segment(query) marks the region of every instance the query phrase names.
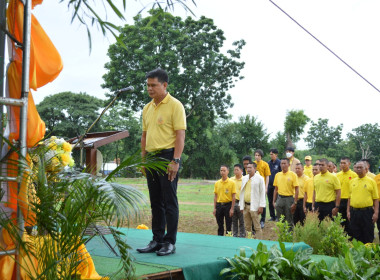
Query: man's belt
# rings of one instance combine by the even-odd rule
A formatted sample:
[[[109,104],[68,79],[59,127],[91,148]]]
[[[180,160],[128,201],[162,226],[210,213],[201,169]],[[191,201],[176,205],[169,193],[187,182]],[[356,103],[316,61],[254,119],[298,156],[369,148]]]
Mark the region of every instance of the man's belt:
[[[365,211],[370,209],[374,209],[373,208],[372,206],[368,207],[360,208],[349,207],[354,211]]]
[[[231,202],[218,202],[216,203],[223,206],[224,205],[230,204],[233,202],[229,201]]]
[[[280,195],[279,193],[279,197],[284,198],[293,197],[293,195],[288,196]]]
[[[252,203],[246,202],[245,203],[246,205],[250,205]]]

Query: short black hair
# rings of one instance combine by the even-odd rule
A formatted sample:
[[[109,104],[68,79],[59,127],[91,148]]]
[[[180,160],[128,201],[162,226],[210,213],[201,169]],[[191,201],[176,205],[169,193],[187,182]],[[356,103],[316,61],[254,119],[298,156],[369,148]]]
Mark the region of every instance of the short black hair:
[[[281,158],[281,162],[282,160],[286,160],[289,164],[290,162],[291,161],[287,158]]]
[[[257,168],[257,164],[256,163],[251,161],[251,162],[248,163],[249,166],[250,164],[254,166],[254,168]]]
[[[157,79],[160,83],[169,82],[169,78],[167,72],[164,70],[160,68],[157,68],[151,71],[146,74],[146,79],[151,78],[157,78]]]
[[[278,155],[278,149],[274,148],[273,148],[269,150],[271,151],[270,152],[274,154]]]
[[[257,149],[254,154],[258,153],[262,158],[264,155],[264,153],[261,149]]]
[[[228,166],[224,164],[223,164],[219,167],[226,167],[227,169],[228,170],[229,170],[229,166]]]
[[[319,163],[316,163],[312,166],[318,166],[319,168]]]
[[[329,159],[323,158],[318,161],[323,162],[327,165],[329,165],[327,164],[331,161],[327,160]]]
[[[295,152],[295,149],[292,147],[290,146],[286,148],[286,151],[290,151]]]
[[[242,170],[243,170],[243,166],[240,164],[236,164],[235,163],[234,168],[237,167],[241,169]]]
[[[369,167],[370,166],[370,162],[369,159],[364,158],[362,159],[358,162],[362,161],[367,163]]]
[[[342,160],[346,160],[350,162],[350,158],[346,156],[345,156],[340,159]]]
[[[242,160],[245,161],[246,160],[250,160],[248,161],[252,162],[252,157],[248,155],[244,156]]]

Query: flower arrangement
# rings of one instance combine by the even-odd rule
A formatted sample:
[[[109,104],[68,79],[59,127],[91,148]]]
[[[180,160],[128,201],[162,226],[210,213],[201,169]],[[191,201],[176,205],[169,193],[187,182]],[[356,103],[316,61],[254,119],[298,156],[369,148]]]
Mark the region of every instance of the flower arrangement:
[[[52,136],[41,143],[46,147],[47,150],[44,156],[44,158],[47,164],[46,165],[48,171],[58,172],[62,170],[65,166],[74,167],[74,161],[71,154],[72,146],[62,138],[57,138],[56,136]]]
[[[149,229],[146,225],[142,224],[141,224],[137,226],[137,229],[141,229],[148,230]]]

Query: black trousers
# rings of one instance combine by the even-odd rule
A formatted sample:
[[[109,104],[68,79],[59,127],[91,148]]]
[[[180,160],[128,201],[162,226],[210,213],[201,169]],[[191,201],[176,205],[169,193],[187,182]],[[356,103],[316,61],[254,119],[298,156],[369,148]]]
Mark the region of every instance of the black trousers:
[[[268,185],[268,190],[267,194],[269,206],[270,217],[273,219],[277,218],[276,217],[275,212],[275,208],[273,206],[273,198],[275,187],[270,185]]]
[[[312,203],[306,202],[306,209],[311,212],[312,210]]]
[[[216,206],[216,215],[215,213],[217,223],[218,225],[218,235],[223,237],[224,233],[224,220],[226,224],[226,232],[231,231],[232,219],[229,214],[231,209],[232,203],[233,202],[228,202],[230,203],[217,203]]]
[[[168,242],[172,244],[176,244],[176,238],[178,226],[179,211],[177,195],[178,172],[176,178],[172,182],[168,180],[168,174],[155,171],[147,171],[147,180],[151,205],[152,219],[152,224],[153,240],[160,242]],[[157,156],[168,160],[172,160],[174,151],[158,153]],[[167,231],[165,235],[165,228],[167,228]]]
[[[326,202],[316,202],[315,204],[315,208],[319,213],[318,217],[321,222],[325,217],[329,216],[332,220],[332,210],[334,209],[335,205],[335,201],[324,203]]]
[[[293,217],[294,225],[296,225],[299,221],[303,226],[305,218],[305,214],[303,210],[303,198],[299,199],[298,199],[295,212],[293,215]]]
[[[352,208],[351,207],[350,213],[351,217],[350,218],[350,225],[352,233],[352,237],[365,244],[368,243],[372,243],[374,239],[374,223],[372,223],[372,217],[374,213],[374,211],[372,207],[368,207],[364,210],[356,210]]]
[[[340,203],[339,212],[340,214],[341,212],[342,217],[345,221],[342,222],[342,226],[343,226],[345,231],[348,235],[348,236],[352,237],[352,233],[350,227],[350,223],[347,218],[347,207],[348,199],[341,199]]]

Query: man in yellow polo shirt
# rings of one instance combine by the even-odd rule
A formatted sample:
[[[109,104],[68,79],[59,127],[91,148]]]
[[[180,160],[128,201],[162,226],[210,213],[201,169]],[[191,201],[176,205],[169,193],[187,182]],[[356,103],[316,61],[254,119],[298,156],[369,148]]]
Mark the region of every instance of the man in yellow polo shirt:
[[[257,165],[257,170],[264,179],[265,185],[266,195],[268,192],[269,177],[271,174],[270,168],[268,164],[268,163],[262,160],[264,153],[261,149],[257,149],[254,154],[255,158],[255,161],[254,161]],[[265,224],[266,212],[266,208],[264,208],[262,213],[260,222],[261,228],[264,228]]]
[[[310,178],[303,173],[303,165],[299,162],[296,166],[296,172],[299,185],[299,192],[298,199],[295,212],[294,211],[293,217],[293,221],[295,225],[299,222],[303,225],[304,223],[305,217],[305,213],[303,208],[304,201],[303,203],[306,184],[306,182],[310,180]]]
[[[143,159],[148,153],[152,153],[169,161],[167,174],[163,174],[159,171],[149,170],[146,174],[152,212],[152,225],[153,239],[146,247],[137,249],[138,252],[145,253],[156,252],[158,256],[163,256],[175,253],[175,247],[178,225],[179,212],[177,194],[178,171],[180,164],[180,159],[184,148],[184,144],[186,125],[186,115],[183,105],[166,91],[169,79],[167,72],[159,68],[150,72],[146,75],[147,81],[147,90],[152,101],[145,105],[143,109],[142,122],[141,152]]]
[[[367,172],[366,176],[370,177],[371,179],[375,179],[376,175],[374,173],[370,172],[370,164],[369,159],[361,159],[361,161],[365,162],[367,166]]]
[[[375,176],[375,181],[377,185],[379,197],[380,197],[380,173]],[[378,219],[377,222],[377,226],[379,237],[380,240],[380,219]]]
[[[242,184],[242,180],[243,168],[241,164],[235,164],[234,167],[234,175],[236,175],[230,178],[230,179],[235,182],[236,189],[234,213],[232,217],[232,222],[233,236],[236,237],[245,237],[245,233],[244,218],[243,213],[241,213],[239,205],[240,196],[240,192]]]
[[[379,197],[376,182],[367,176],[367,166],[365,162],[359,161],[356,166],[358,177],[352,180],[350,184],[350,196],[347,205],[347,216],[349,220],[352,233],[352,237],[364,243],[372,243],[374,239],[374,224],[378,221],[379,201]]]
[[[318,218],[321,222],[326,216],[332,217],[337,215],[340,206],[341,188],[340,183],[336,175],[334,175],[328,171],[328,165],[329,161],[324,158],[320,159],[319,168],[321,173],[314,177],[314,185],[313,204],[313,208],[319,212]]]
[[[313,178],[313,174],[312,169],[313,167],[312,162],[312,158],[311,156],[306,156],[305,158],[305,162],[304,171],[303,173],[310,178]]]
[[[232,218],[234,211],[235,202],[236,186],[234,181],[228,178],[229,171],[229,167],[223,164],[220,168],[220,174],[222,178],[215,183],[214,190],[214,209],[213,214],[216,218],[218,226],[218,235],[223,237],[224,233],[224,221],[226,224],[226,233],[231,231]]]
[[[313,172],[313,178],[311,178],[305,182],[304,189],[304,199],[303,206],[304,212],[306,215],[307,211],[314,211],[313,206],[314,183],[314,177],[320,173],[319,168],[319,163],[315,163],[313,166],[312,170]]]
[[[298,199],[299,189],[299,185],[297,176],[294,172],[289,169],[290,164],[288,158],[282,158],[281,161],[281,166],[282,172],[278,172],[275,177],[274,182],[275,189],[273,199],[273,203],[279,219],[283,215],[290,226],[293,226],[293,214],[296,208],[297,203]]]
[[[295,168],[297,163],[300,163],[300,160],[294,157],[295,150],[294,149],[294,148],[289,146],[289,147],[286,148],[286,156],[289,160],[289,165],[290,163],[289,169],[294,172],[295,172]]]
[[[352,235],[350,228],[350,224],[347,218],[347,206],[350,190],[350,186],[351,180],[359,176],[354,172],[350,168],[351,163],[349,158],[347,157],[342,157],[340,161],[340,170],[342,170],[336,174],[338,175],[336,175],[340,182],[341,186],[341,198],[339,210],[339,213],[341,213],[342,217],[345,221],[342,224],[346,232],[349,236],[353,236]]]

